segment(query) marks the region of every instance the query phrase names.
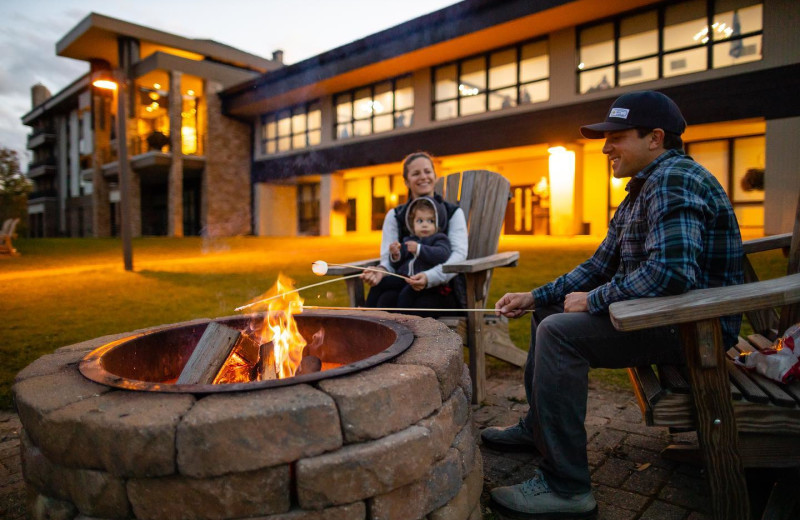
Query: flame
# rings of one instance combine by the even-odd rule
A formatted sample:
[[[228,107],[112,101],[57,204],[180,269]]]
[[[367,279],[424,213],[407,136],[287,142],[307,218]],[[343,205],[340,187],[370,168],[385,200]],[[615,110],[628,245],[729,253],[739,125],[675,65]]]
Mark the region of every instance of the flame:
[[[274,367],[278,377],[282,379],[294,376],[302,359],[302,355],[306,342],[298,330],[296,321],[293,316],[303,311],[303,299],[295,292],[288,293],[293,290],[294,280],[279,273],[276,283],[263,297],[267,298],[273,296],[281,296],[268,301],[268,311],[261,332],[260,343],[272,342],[274,357]]]

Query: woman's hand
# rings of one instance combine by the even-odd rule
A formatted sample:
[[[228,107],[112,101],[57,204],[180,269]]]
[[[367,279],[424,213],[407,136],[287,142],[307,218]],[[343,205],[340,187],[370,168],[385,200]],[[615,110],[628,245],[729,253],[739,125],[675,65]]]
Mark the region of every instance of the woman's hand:
[[[428,283],[427,276],[423,273],[419,273],[410,277],[408,282],[412,289],[416,291],[420,291],[426,288]]]
[[[363,271],[360,277],[366,284],[372,287],[378,284],[382,279],[385,275],[386,271],[384,267],[380,266],[372,267],[367,270]]]
[[[495,305],[495,310],[497,315],[502,315],[511,318],[518,318],[527,310],[534,308],[534,298],[532,292],[523,292],[519,293],[506,293]]]

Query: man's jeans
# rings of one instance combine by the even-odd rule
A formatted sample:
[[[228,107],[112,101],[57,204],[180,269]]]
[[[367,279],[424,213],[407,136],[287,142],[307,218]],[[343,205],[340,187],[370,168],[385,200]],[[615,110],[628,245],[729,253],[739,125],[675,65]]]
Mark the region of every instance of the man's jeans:
[[[587,443],[585,424],[588,391],[588,373],[590,368],[621,368],[662,363],[683,364],[678,328],[668,327],[629,332],[618,332],[611,323],[608,315],[591,315],[585,312],[563,313],[563,306],[552,306],[536,310],[531,317],[531,342],[524,373],[525,390],[530,409],[525,418],[525,425],[535,438],[537,447],[544,457],[541,468],[552,489],[562,495],[568,496],[590,492],[591,486],[586,447]]]

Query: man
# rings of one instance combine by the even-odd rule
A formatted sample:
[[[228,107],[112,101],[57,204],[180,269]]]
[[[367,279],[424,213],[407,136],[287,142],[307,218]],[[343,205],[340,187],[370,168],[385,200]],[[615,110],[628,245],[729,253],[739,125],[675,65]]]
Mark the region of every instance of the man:
[[[679,294],[692,289],[737,284],[743,281],[741,239],[735,215],[725,191],[711,174],[684,153],[681,136],[687,125],[678,107],[669,97],[654,91],[625,93],[614,102],[604,122],[580,127],[585,138],[606,140],[603,151],[609,158],[615,178],[631,178],[626,188],[628,193],[609,224],[607,236],[591,258],[563,276],[530,292],[505,294],[494,306],[498,314],[514,318],[533,308],[530,347],[523,379],[530,409],[517,425],[506,428],[488,428],[482,432],[483,445],[506,451],[538,451],[543,458],[532,479],[513,486],[497,488],[491,492],[493,506],[514,518],[564,517],[589,518],[596,514],[597,506],[591,490],[584,425],[588,392],[589,367],[619,368],[665,362],[681,364],[683,357],[677,329],[668,327],[621,333],[611,325],[607,309],[612,302],[637,298]],[[729,317],[721,321],[726,347],[736,343],[741,318]]]

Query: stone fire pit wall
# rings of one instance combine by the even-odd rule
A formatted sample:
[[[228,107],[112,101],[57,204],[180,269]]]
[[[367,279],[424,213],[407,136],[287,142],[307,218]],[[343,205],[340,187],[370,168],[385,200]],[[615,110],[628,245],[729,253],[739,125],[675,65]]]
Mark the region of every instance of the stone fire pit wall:
[[[482,487],[482,464],[471,419],[469,378],[459,338],[436,320],[376,312],[368,315],[401,323],[415,334],[410,349],[389,362],[342,377],[288,387],[211,395],[173,394],[119,390],[92,382],[79,374],[78,363],[84,355],[102,345],[132,333],[104,337],[63,348],[32,363],[18,374],[13,391],[21,422],[23,474],[31,495],[30,518],[92,518],[187,519],[264,518],[284,520],[346,520],[383,519],[474,520],[480,518],[479,500]]]

